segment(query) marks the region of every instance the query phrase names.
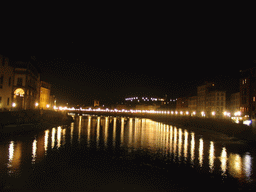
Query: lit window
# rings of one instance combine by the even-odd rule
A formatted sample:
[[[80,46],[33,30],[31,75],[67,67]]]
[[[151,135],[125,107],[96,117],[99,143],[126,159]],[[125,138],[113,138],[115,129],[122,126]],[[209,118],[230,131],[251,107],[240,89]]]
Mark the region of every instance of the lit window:
[[[18,95],[22,97],[23,97],[25,93],[23,89],[19,88],[14,91],[14,95],[17,95],[18,97]]]

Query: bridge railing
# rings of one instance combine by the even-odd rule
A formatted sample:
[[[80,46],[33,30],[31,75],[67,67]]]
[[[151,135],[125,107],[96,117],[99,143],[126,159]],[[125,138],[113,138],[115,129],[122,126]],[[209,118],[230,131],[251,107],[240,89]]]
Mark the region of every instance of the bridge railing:
[[[199,113],[198,113],[195,111],[167,110],[139,110],[129,109],[131,110],[123,109],[110,109],[106,108],[106,109],[99,108],[95,109],[89,108],[85,109],[81,108],[77,109],[73,107],[74,108],[70,108],[64,107],[65,108],[60,107],[56,110],[66,111],[87,112],[93,113],[92,112],[114,113],[118,113],[135,114],[133,113],[140,114],[149,114],[177,116],[187,116],[194,117],[213,118],[217,118],[234,119],[229,112],[224,112],[221,116],[217,116],[215,112],[212,112],[211,114],[205,115],[207,114],[203,111]],[[236,115],[235,119],[238,120],[243,120],[242,116]]]

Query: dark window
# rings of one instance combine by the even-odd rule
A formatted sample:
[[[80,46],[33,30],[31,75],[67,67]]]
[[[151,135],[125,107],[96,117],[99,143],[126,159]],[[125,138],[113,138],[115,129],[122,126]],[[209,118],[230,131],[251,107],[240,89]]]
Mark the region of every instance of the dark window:
[[[22,83],[23,79],[22,78],[18,78],[17,81],[17,86],[22,86]]]
[[[3,88],[3,74],[0,78],[0,89]]]
[[[0,97],[0,104],[2,100],[2,97]]]
[[[7,100],[7,104],[9,107],[9,102],[10,98],[8,98]]]
[[[9,88],[11,85],[11,77],[9,77]]]

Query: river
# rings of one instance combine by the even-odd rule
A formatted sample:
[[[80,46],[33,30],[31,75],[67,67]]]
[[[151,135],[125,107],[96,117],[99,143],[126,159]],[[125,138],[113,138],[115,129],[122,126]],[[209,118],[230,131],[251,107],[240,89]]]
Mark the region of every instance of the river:
[[[85,115],[75,117],[75,121],[69,125],[47,127],[42,131],[10,137],[0,141],[0,170],[1,180],[0,187],[4,190],[39,190],[104,191],[110,190],[115,191],[156,191],[160,190],[183,191],[194,189],[203,189],[232,190],[251,189],[255,187],[255,149],[239,142],[235,143],[229,142],[228,138],[223,139],[223,135],[214,133],[197,130],[182,128],[143,118],[114,117],[110,116],[102,117]]]

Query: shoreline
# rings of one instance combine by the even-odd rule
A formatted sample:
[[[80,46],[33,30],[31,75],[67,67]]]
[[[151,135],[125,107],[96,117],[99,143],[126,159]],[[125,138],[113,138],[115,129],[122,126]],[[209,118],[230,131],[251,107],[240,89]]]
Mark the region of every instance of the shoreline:
[[[23,134],[31,132],[43,130],[45,126],[52,125],[63,125],[71,123],[73,120],[73,118],[64,113],[46,110],[42,111],[36,110],[26,110],[28,111],[23,110],[25,111],[20,111],[4,112],[0,113],[0,128],[1,138],[4,138],[12,135],[16,135]]]

